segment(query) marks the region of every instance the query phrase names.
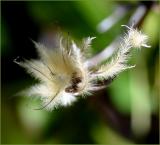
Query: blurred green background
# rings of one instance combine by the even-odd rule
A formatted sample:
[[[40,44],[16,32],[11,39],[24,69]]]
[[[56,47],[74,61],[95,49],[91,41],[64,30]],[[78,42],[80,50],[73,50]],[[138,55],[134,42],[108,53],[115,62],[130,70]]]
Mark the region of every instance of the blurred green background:
[[[68,32],[76,41],[80,42],[82,38],[89,36],[96,36],[97,38],[93,41],[92,50],[93,55],[101,51],[115,39],[122,31],[121,24],[127,24],[129,19],[139,5],[144,5],[146,8],[152,5],[152,1],[144,2],[135,1],[127,2],[99,0],[85,1],[36,1],[17,2],[5,1],[1,1],[1,74],[1,142],[9,144],[32,144],[37,143],[42,144],[77,143],[81,144],[85,143],[89,144],[93,143],[102,144],[115,144],[142,143],[151,144],[158,143],[159,137],[159,122],[158,117],[159,95],[158,97],[159,85],[159,25],[158,21],[159,15],[159,6],[155,2],[142,23],[141,28],[149,37],[149,43],[152,47],[149,49],[145,49],[134,51],[131,63],[136,64],[136,68],[124,72],[119,75],[110,86],[106,88],[105,92],[100,92],[84,99],[80,99],[70,107],[62,108],[49,112],[44,110],[36,111],[33,109],[41,104],[30,98],[15,95],[20,91],[37,82],[32,78],[20,67],[12,62],[17,56],[21,56],[25,58],[37,58],[34,46],[30,40],[41,41],[48,41],[49,37],[54,37],[59,28],[61,32]],[[98,24],[104,19],[112,14],[120,5],[125,5],[129,7],[124,17],[104,33],[98,33],[97,28]]]

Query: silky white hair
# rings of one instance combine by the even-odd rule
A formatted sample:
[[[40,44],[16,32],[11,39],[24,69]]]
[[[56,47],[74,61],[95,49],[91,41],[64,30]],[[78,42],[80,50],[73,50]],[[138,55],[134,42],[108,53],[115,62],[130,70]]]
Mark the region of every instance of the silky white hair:
[[[98,67],[96,71],[92,72],[85,62],[86,61],[85,52],[90,46],[92,41],[96,37],[90,37],[83,39],[81,47],[78,47],[76,43],[72,40],[73,41],[65,40],[64,38],[60,38],[59,43],[59,48],[49,49],[45,46],[39,43],[34,42],[36,48],[39,55],[39,60],[24,60],[19,63],[16,59],[15,61],[17,64],[25,68],[29,74],[30,74],[35,78],[39,80],[39,84],[33,86],[25,91],[26,96],[35,96],[39,97],[42,101],[43,106],[37,109],[43,109],[52,110],[60,106],[65,106],[70,105],[77,100],[77,95],[86,96],[92,94],[91,90],[97,85],[97,79],[108,80],[106,79],[112,78],[121,72],[127,69],[134,67],[127,64],[127,62],[130,56],[130,52],[133,47],[139,48],[144,47],[151,47],[146,44],[148,37],[136,29],[124,25],[128,30],[120,44],[120,46],[118,50],[109,63],[106,63]]]

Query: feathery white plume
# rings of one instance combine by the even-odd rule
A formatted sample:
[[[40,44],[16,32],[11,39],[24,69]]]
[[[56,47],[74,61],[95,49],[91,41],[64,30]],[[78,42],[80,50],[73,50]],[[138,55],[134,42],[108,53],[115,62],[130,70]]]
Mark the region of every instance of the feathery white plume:
[[[125,25],[121,25],[127,27],[129,29],[127,33],[124,37],[117,52],[116,51],[116,55],[112,58],[110,62],[101,66],[99,70],[97,72],[96,76],[97,76],[101,79],[106,79],[111,78],[115,76],[121,72],[127,69],[135,67],[133,64],[133,66],[129,66],[127,63],[130,56],[130,52],[132,48],[141,48],[142,46],[145,47],[151,47],[146,44],[148,39],[148,36],[144,34],[143,35],[140,30],[139,32],[136,28],[135,30],[132,26],[131,28]]]
[[[26,69],[32,76],[40,81],[37,85],[33,86],[26,91],[26,96],[37,96],[42,100],[43,104],[40,109],[44,108],[48,110],[52,110],[59,106],[66,106],[72,104],[72,102],[76,101],[76,96],[79,95],[83,96],[92,94],[90,91],[97,87],[97,78],[102,78],[106,80],[113,78],[121,72],[125,70],[135,66],[128,66],[127,62],[130,56],[130,52],[132,47],[138,47],[136,48],[147,47],[151,47],[146,44],[148,37],[136,29],[131,28],[125,25],[122,25],[129,29],[127,33],[124,37],[117,52],[110,62],[100,66],[98,70],[94,72],[91,72],[89,66],[86,65],[85,61],[85,52],[90,46],[92,40],[96,37],[89,37],[83,40],[81,47],[80,49],[74,41],[64,40],[66,39],[61,38],[59,42],[59,47],[51,49],[46,48],[45,46],[39,43],[34,42],[38,52],[39,56],[39,60],[25,60],[25,58],[22,62],[14,61],[18,64]]]
[[[45,108],[49,110],[51,110],[59,106],[64,106],[69,105],[76,100],[75,96],[80,94],[81,95],[89,94],[88,90],[91,86],[89,75],[90,74],[87,68],[84,64],[85,58],[84,60],[84,55],[74,42],[67,42],[67,44],[63,42],[63,38],[61,38],[60,41],[59,48],[49,49],[44,46],[44,45],[34,42],[35,45],[40,58],[38,59],[40,60],[24,60],[23,62],[19,62],[15,60],[16,63],[25,68],[26,68],[27,72],[31,74],[34,78],[38,79],[41,82],[37,85],[32,87],[25,92],[29,96],[39,96],[43,102],[43,106],[39,109]],[[92,38],[89,37],[88,39],[84,40],[85,48],[86,49],[90,45]]]
[[[128,28],[128,31],[125,37],[124,38],[126,42],[127,40],[127,44],[129,42],[132,47],[138,48],[145,47],[149,48],[152,47],[146,44],[148,40],[148,36],[144,34],[142,34],[142,32],[134,28],[132,27],[134,26],[129,27],[126,25],[120,25],[125,27]]]

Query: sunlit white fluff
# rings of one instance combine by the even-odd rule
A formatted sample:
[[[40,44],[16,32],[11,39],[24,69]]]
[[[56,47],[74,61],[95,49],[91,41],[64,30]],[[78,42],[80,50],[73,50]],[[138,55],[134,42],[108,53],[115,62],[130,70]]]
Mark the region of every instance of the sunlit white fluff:
[[[89,94],[89,88],[91,87],[91,83],[89,81],[89,75],[90,73],[88,69],[84,64],[85,58],[82,49],[78,48],[74,41],[64,40],[66,39],[61,38],[59,44],[59,48],[47,48],[43,45],[39,43],[34,42],[35,45],[37,49],[38,55],[39,53],[39,60],[24,60],[21,62],[15,61],[16,63],[25,68],[26,68],[27,72],[31,74],[34,78],[38,79],[40,82],[39,84],[32,87],[26,91],[26,95],[29,96],[39,96],[43,102],[43,106],[37,109],[42,109],[44,108],[48,110],[52,110],[56,107],[61,106],[66,106],[72,104],[72,102],[76,101],[76,95],[82,95]],[[82,45],[83,49],[87,49],[90,45],[93,38],[89,37],[83,41]]]
[[[129,42],[132,47],[138,48],[145,47],[149,48],[151,46],[147,45],[148,37],[148,36],[144,34],[140,31],[137,29],[133,28],[133,26],[129,27],[126,25],[121,25],[123,26],[127,28],[128,28],[128,30],[126,36],[124,38],[127,42],[127,43]]]
[[[52,110],[60,106],[66,106],[71,104],[76,101],[78,95],[84,96],[91,95],[90,91],[99,86],[98,81],[96,81],[100,79],[105,80],[111,79],[118,75],[121,72],[127,69],[134,67],[127,64],[128,60],[130,56],[130,52],[133,47],[141,48],[142,47],[151,47],[146,44],[148,37],[136,29],[124,25],[128,30],[124,37],[120,43],[118,51],[114,55],[109,62],[102,65],[98,67],[97,71],[91,71],[89,66],[87,66],[86,59],[86,54],[85,56],[86,50],[90,47],[92,40],[96,37],[89,37],[83,40],[80,49],[74,41],[70,41],[63,38],[60,38],[59,44],[59,48],[49,48],[39,43],[34,42],[38,52],[39,56],[38,60],[24,60],[19,63],[16,59],[15,62],[26,69],[28,73],[32,75],[35,78],[39,80],[39,84],[35,85],[28,89],[25,93],[28,96],[32,96],[32,97],[36,96],[42,100],[42,105],[39,109],[43,109]]]
[[[110,62],[103,65],[100,68],[97,72],[97,76],[101,79],[105,79],[112,78],[121,72],[127,69],[135,67],[133,66],[135,65],[131,66],[127,64],[127,63],[130,56],[130,51],[133,49],[131,48],[151,47],[146,44],[148,39],[148,36],[147,36],[136,29],[135,29],[131,27],[131,28],[125,25],[121,25],[128,28],[127,34],[125,34],[125,35],[121,42],[118,50],[115,55],[111,60]]]
[[[129,58],[129,54],[130,48],[129,48],[122,46],[124,44],[122,44],[117,53],[111,60],[111,61],[106,64],[102,65],[98,71],[97,72],[97,76],[101,79],[107,79],[112,78],[121,72],[127,69],[134,67],[135,66],[129,66],[127,63],[127,62]]]

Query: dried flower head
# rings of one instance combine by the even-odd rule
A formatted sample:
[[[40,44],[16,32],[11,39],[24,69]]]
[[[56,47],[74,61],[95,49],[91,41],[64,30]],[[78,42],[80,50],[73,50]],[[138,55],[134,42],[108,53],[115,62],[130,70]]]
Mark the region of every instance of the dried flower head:
[[[83,96],[88,95],[98,87],[100,86],[98,80],[108,80],[114,78],[118,74],[124,70],[135,66],[129,66],[127,63],[130,54],[129,54],[132,47],[136,47],[140,48],[141,46],[150,47],[146,44],[147,36],[143,34],[136,29],[130,28],[126,26],[129,30],[122,41],[120,46],[118,50],[110,62],[102,65],[94,72],[90,70],[89,66],[86,65],[86,61],[85,52],[90,46],[92,40],[96,37],[89,37],[83,40],[80,49],[74,41],[65,40],[64,38],[60,38],[59,44],[59,48],[50,49],[43,45],[39,43],[34,42],[38,52],[39,56],[39,60],[25,60],[21,62],[15,61],[18,64],[26,69],[32,76],[40,81],[37,85],[33,86],[26,91],[26,96],[37,96],[41,98],[43,105],[40,109],[44,108],[48,110],[52,110],[56,107],[61,106],[66,106],[72,104],[72,102],[76,101],[76,96],[79,95]]]
[[[43,101],[43,105],[44,106],[39,109],[45,108],[49,110],[51,110],[55,107],[59,106],[60,105],[64,106],[69,105],[76,100],[76,95],[88,95],[89,93],[88,91],[91,86],[90,79],[89,74],[90,76],[90,73],[87,68],[84,64],[85,59],[84,55],[74,42],[74,41],[70,42],[67,39],[67,43],[63,42],[64,38],[61,38],[59,44],[59,48],[50,49],[45,47],[44,45],[34,42],[35,45],[37,49],[39,56],[39,60],[24,60],[23,62],[19,62],[15,60],[16,63],[25,68],[26,68],[27,72],[40,81],[40,84],[34,86],[27,90],[26,94],[29,96],[40,96],[42,101]],[[84,40],[82,45],[83,49],[87,49],[90,45],[93,38],[89,37],[88,38]]]

